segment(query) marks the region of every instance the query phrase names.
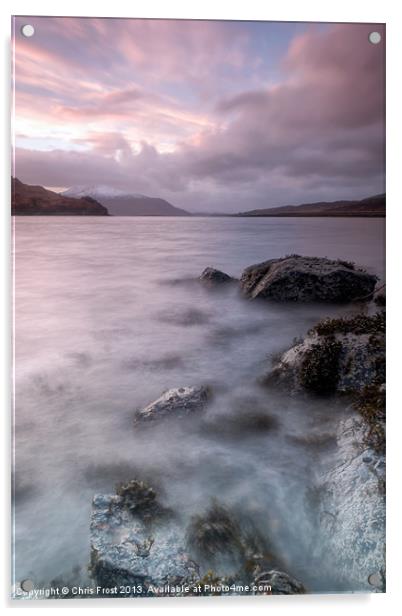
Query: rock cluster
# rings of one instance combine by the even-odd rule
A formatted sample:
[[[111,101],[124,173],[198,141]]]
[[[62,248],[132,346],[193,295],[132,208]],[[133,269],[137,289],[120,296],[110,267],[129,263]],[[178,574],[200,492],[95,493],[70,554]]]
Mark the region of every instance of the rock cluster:
[[[247,267],[240,276],[239,286],[242,294],[249,299],[266,299],[281,302],[311,302],[344,303],[371,299],[377,281],[377,277],[356,267],[353,263],[340,260],[332,260],[325,258],[291,255],[281,258],[272,259]],[[208,266],[198,279],[209,286],[216,286],[237,280],[224,273]]]
[[[322,563],[331,562],[330,575],[335,564],[346,588],[383,591],[385,587],[384,556],[385,533],[384,474],[385,388],[385,351],[384,346],[385,310],[372,314],[359,314],[346,318],[327,319],[318,323],[304,337],[285,352],[262,380],[265,384],[286,387],[289,392],[303,392],[313,396],[349,395],[351,407],[359,411],[340,421],[335,438],[337,446],[327,467],[317,471],[318,479],[315,488],[321,495],[317,502],[317,541],[311,555]],[[143,594],[152,594],[152,585],[180,584],[216,586],[234,583],[268,585],[271,589],[267,594],[297,594],[306,592],[303,584],[291,576],[272,548],[253,526],[216,501],[204,512],[185,520],[160,503],[154,489],[136,479],[118,486],[114,495],[96,495],[93,500],[91,523],[91,577],[100,586],[122,585],[141,586]],[[280,259],[273,259],[247,268],[240,277],[239,287],[245,298],[281,301],[342,303],[372,299],[377,278],[347,262],[293,255]],[[187,386],[168,390],[152,403],[134,413],[134,423],[137,427],[158,421],[188,417],[201,413],[212,398],[207,386]],[[245,427],[237,417],[231,417],[220,436],[255,430],[275,429],[276,422],[269,414],[256,410],[249,427]],[[209,288],[225,285],[236,280],[217,269],[206,268],[198,279]],[[200,594],[222,594],[219,590],[210,590]]]
[[[158,502],[154,490],[142,482],[134,480],[128,484],[119,487],[116,495],[96,495],[93,500],[90,530],[91,550],[90,575],[95,583],[104,588],[117,586],[132,587],[126,596],[153,596],[155,587],[163,588],[175,585],[188,585],[192,594],[192,588],[206,584],[225,585],[237,584],[250,585],[254,583],[272,585],[269,594],[298,594],[306,592],[303,585],[287,573],[272,567],[272,557],[265,558],[259,536],[245,534],[240,523],[222,506],[216,503],[206,514],[195,516],[187,526]],[[169,589],[165,592],[158,590],[157,594],[169,595]],[[199,594],[205,594],[202,588]]]
[[[371,316],[360,314],[350,318],[328,319],[317,324],[303,340],[284,353],[274,368],[264,379],[264,383],[286,385],[287,389],[322,395],[338,393],[348,394],[351,400],[350,417],[340,420],[337,432],[337,447],[328,467],[321,473],[315,489],[321,494],[317,516],[317,551],[324,568],[328,562],[328,576],[335,565],[338,572],[338,581],[348,588],[385,592],[385,384],[385,313],[381,311]]]

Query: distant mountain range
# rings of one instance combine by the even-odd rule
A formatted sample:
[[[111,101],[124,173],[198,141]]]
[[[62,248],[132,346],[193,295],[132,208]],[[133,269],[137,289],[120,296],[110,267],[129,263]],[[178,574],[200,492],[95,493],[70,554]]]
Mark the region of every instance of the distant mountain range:
[[[12,215],[79,215],[108,216],[108,209],[91,197],[74,198],[62,195],[46,189],[41,186],[27,185],[16,178],[12,178]]]
[[[94,186],[72,186],[61,194],[66,197],[90,197],[95,199],[108,208],[109,213],[116,216],[190,216],[190,213],[180,208],[177,208],[167,201],[161,198],[151,197],[136,193],[128,193],[108,186],[100,185]]]
[[[385,194],[380,194],[360,200],[348,200],[329,202],[323,202],[309,203],[298,205],[290,205],[278,207],[262,209],[257,209],[239,213],[234,216],[249,217],[385,217],[385,206],[386,198]]]
[[[174,206],[164,199],[151,197],[135,193],[130,194],[108,186],[101,185],[72,187],[62,193],[56,193],[41,186],[27,185],[16,178],[12,178],[12,215],[80,215],[151,216],[192,216],[190,212]],[[384,217],[386,196],[382,194],[359,200],[346,200],[330,202],[319,202],[251,210],[235,214],[195,214],[203,216],[258,217]]]

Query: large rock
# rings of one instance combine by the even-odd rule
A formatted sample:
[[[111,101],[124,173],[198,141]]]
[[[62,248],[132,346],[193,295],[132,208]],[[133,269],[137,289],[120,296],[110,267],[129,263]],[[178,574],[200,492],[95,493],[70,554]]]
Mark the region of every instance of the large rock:
[[[187,386],[168,390],[155,401],[144,408],[136,411],[134,418],[134,423],[137,424],[174,417],[184,417],[200,411],[206,406],[211,397],[211,393],[209,388],[204,386]]]
[[[240,284],[243,293],[250,299],[263,298],[279,301],[324,302],[344,303],[371,296],[378,278],[355,267],[352,263],[330,260],[325,258],[293,256],[270,260],[246,268],[242,274]]]
[[[318,533],[315,553],[324,568],[328,565],[328,575],[333,575],[334,569],[343,587],[363,591],[385,592],[385,460],[382,452],[367,446],[366,434],[367,426],[363,418],[353,415],[340,422],[337,439],[338,447],[329,464],[329,470],[323,472],[317,488],[322,496],[317,513],[317,523]]]
[[[295,391],[303,389],[315,394],[321,394],[361,392],[368,386],[384,382],[385,376],[385,314],[381,312],[372,316],[358,315],[352,318],[328,319],[317,324],[300,343],[299,342],[283,354],[270,373],[263,379],[264,383],[283,385]]]
[[[199,278],[200,281],[207,286],[213,287],[218,286],[224,284],[231,283],[235,282],[235,279],[223,272],[219,270],[215,269],[211,267],[207,267],[202,273]]]
[[[97,495],[93,498],[90,531],[91,561],[90,568],[91,576],[97,585],[106,588],[117,586],[141,586],[142,592],[129,594],[141,594],[152,595],[152,585],[159,586],[176,583],[178,579],[190,582],[197,572],[197,565],[190,559],[183,540],[183,533],[178,525],[168,516],[144,515],[144,511],[148,511],[147,506],[143,511],[142,494],[138,500],[138,509],[133,508],[133,503],[137,497],[133,489],[129,508],[123,495]]]

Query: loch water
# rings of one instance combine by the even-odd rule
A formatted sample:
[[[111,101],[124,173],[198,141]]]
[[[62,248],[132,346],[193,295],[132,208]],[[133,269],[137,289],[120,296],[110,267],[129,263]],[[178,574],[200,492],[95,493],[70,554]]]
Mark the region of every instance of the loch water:
[[[245,301],[234,285],[215,293],[194,281],[206,266],[214,266],[237,278],[247,265],[292,253],[350,260],[384,279],[384,219],[269,218],[17,217],[14,221],[15,328],[14,333],[15,372],[14,419],[14,504],[13,575],[16,582],[28,578],[39,584],[84,570],[89,561],[89,524],[93,494],[113,492],[117,482],[134,478],[147,479],[160,493],[165,503],[187,517],[206,510],[214,499],[254,521],[291,572],[313,591],[336,590],[327,574],[321,578],[319,563],[311,558],[316,530],[308,497],[325,456],[325,448],[311,446],[311,434],[334,434],[340,417],[348,411],[339,402],[301,399],[261,388],[256,379],[270,368],[271,360],[324,316],[349,313],[353,309],[346,306],[280,304]],[[133,411],[155,400],[168,388],[201,384],[210,384],[215,396],[205,412],[186,422],[172,420],[141,435],[133,428]],[[270,429],[247,427],[246,413],[273,418]],[[328,447],[337,446],[328,438]]]

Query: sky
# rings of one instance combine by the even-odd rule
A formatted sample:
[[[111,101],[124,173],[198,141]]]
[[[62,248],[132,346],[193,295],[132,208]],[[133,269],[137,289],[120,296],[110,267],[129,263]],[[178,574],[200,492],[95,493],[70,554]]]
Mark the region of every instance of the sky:
[[[236,212],[250,209],[316,201],[360,198],[384,192],[385,53],[384,26],[376,24],[318,24],[298,23],[72,18],[48,17],[16,17],[14,23],[14,151],[13,174],[24,182],[61,190],[70,186],[106,184],[121,190],[162,198],[193,212]],[[36,27],[34,36],[26,39],[21,33],[21,26],[28,23]],[[384,36],[378,45],[370,44],[368,36],[374,29]]]

